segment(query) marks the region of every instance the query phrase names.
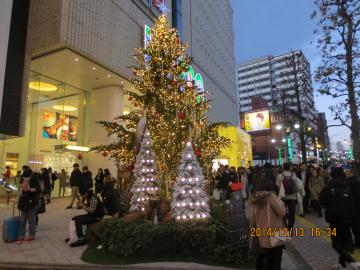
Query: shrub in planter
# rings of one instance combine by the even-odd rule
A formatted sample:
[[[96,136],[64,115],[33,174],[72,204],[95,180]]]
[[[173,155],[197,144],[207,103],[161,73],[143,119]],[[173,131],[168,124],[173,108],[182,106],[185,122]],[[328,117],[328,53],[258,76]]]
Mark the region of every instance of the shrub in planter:
[[[113,220],[100,227],[98,226],[88,232],[89,239],[95,240],[98,243],[102,244],[105,251],[110,252],[119,256],[128,257],[156,258],[157,257],[179,258],[184,257],[194,258],[198,261],[202,258],[208,262],[229,265],[243,265],[253,261],[253,257],[247,247],[230,248],[226,244],[227,227],[221,224],[181,224],[172,222],[155,225],[151,223],[141,222],[135,222],[127,224],[122,220]]]

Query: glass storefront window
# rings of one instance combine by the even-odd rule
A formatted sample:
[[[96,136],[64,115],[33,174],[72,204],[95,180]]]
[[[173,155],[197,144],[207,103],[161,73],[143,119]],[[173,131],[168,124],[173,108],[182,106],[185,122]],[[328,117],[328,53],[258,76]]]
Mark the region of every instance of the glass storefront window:
[[[66,145],[87,146],[87,138],[86,134],[88,111],[86,104],[89,104],[90,93],[37,73],[32,72],[29,82],[28,101],[26,119],[26,129],[24,137],[16,138],[9,138],[0,140],[0,161],[3,168],[8,164],[15,175],[16,170],[21,170],[21,166],[27,164],[35,170],[39,170],[44,167],[52,167],[54,171],[61,172],[61,169],[65,169],[67,173],[71,172],[73,163],[77,162],[81,166],[83,161],[87,156],[86,152],[82,152],[70,151],[66,149]]]

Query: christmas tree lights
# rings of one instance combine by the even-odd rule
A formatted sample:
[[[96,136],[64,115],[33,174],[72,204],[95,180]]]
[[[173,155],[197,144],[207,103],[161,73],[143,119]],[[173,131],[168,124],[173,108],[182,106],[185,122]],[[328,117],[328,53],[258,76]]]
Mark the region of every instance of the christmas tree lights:
[[[182,155],[181,162],[179,168],[179,174],[175,183],[172,198],[171,207],[173,215],[177,221],[204,220],[208,219],[210,216],[210,211],[208,203],[208,196],[204,189],[206,184],[203,174],[202,169],[199,164],[194,153],[191,142],[187,142],[185,149]]]
[[[140,150],[136,158],[136,162],[133,171],[135,179],[131,189],[132,196],[130,202],[130,212],[137,212],[145,210],[145,205],[149,200],[153,200],[157,198],[157,194],[159,190],[158,184],[157,167],[154,153],[151,147],[152,143],[150,138],[150,134],[148,130],[145,130],[145,132],[141,146]]]
[[[184,74],[189,73],[191,60],[186,54],[188,46],[179,42],[178,32],[169,26],[166,16],[161,15],[150,32],[151,38],[147,40],[146,47],[136,48],[134,56],[137,61],[137,66],[133,67],[133,76],[132,81],[134,85],[135,91],[123,90],[129,101],[142,113],[142,117],[146,117],[146,125],[152,136],[153,148],[157,158],[160,180],[160,187],[163,195],[169,195],[173,182],[176,177],[178,166],[185,143],[189,138],[193,141],[200,164],[207,170],[211,167],[213,158],[220,153],[221,149],[229,145],[229,140],[218,135],[217,128],[225,123],[216,123],[208,125],[207,113],[209,109],[209,93],[201,91],[201,99],[195,82],[188,80]],[[134,144],[135,130],[126,128],[125,124],[134,124],[133,119],[122,117],[122,121],[101,123],[110,135],[116,133],[119,141],[107,146],[101,146],[95,149],[97,152],[107,150],[119,162],[131,164],[135,157],[135,147],[131,148]],[[121,136],[126,135],[126,140]]]

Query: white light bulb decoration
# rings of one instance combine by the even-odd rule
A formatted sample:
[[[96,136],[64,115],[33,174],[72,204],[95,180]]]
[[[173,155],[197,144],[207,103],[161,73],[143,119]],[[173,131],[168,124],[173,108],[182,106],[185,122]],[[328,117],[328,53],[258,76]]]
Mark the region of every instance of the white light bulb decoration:
[[[180,222],[188,222],[191,220],[194,222],[202,222],[210,217],[210,209],[208,203],[209,199],[207,194],[204,189],[206,182],[203,175],[202,169],[199,164],[193,150],[191,142],[187,142],[180,163],[178,176],[174,185],[171,203],[172,215]],[[205,218],[201,217],[205,216]]]
[[[158,193],[157,195],[159,179],[157,173],[157,166],[155,160],[155,154],[152,148],[152,143],[149,132],[145,131],[141,146],[136,158],[133,171],[135,180],[131,188],[130,209],[129,211],[132,212],[144,211],[146,205],[149,200],[158,198]]]

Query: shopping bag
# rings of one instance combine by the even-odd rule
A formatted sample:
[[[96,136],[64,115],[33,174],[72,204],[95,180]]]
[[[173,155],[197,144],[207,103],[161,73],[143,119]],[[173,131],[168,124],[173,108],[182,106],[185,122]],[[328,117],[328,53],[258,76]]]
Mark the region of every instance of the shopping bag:
[[[69,244],[76,242],[78,239],[76,231],[75,222],[74,220],[70,220],[69,225]]]
[[[216,189],[214,189],[213,192],[213,196],[214,200],[218,201],[218,199],[219,201],[221,196],[220,191],[221,190]]]

